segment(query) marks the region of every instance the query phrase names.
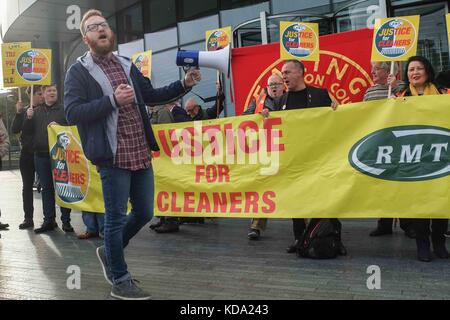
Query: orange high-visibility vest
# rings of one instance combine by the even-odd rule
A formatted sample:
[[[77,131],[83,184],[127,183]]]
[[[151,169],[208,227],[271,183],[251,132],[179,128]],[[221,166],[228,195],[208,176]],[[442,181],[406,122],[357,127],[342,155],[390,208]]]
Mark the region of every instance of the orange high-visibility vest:
[[[267,96],[267,95],[263,90],[259,98],[256,102],[255,114],[261,113],[264,107],[264,103]]]

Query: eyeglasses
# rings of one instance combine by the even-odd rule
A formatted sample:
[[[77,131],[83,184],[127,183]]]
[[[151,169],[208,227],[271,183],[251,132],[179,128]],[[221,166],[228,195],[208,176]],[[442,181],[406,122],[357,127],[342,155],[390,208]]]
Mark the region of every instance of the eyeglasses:
[[[109,29],[109,25],[105,20],[104,22],[93,24],[88,25],[86,28],[86,32],[96,32],[100,26],[105,29]]]
[[[283,83],[272,83],[267,85],[269,86],[267,87],[275,87],[283,85]]]

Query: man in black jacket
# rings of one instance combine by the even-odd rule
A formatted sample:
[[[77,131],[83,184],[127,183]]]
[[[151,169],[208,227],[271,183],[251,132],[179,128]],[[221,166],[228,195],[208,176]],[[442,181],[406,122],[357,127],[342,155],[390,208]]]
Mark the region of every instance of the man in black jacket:
[[[305,67],[304,67],[303,63],[297,60],[286,60],[282,68],[282,77],[288,91],[279,98],[275,103],[277,110],[288,110],[321,107],[335,106],[330,97],[327,90],[306,85],[304,78]],[[292,253],[296,252],[306,228],[305,219],[293,218],[293,230],[295,239],[294,243],[287,248],[287,253]],[[346,250],[341,241],[339,250],[341,255],[346,255]],[[341,230],[341,224],[338,219],[332,219],[332,222],[336,224],[337,228]],[[269,115],[269,109],[263,108],[262,115],[266,117]]]
[[[67,125],[63,107],[57,103],[57,89],[55,85],[43,86],[43,90],[45,103],[34,109],[28,107],[22,133],[33,137],[33,143],[35,167],[40,179],[42,187],[42,198],[44,218],[44,222],[40,228],[35,229],[35,233],[40,233],[53,230],[57,227],[55,220],[56,215],[55,204],[55,193],[52,174],[50,154],[49,152],[47,127],[53,125]],[[70,209],[61,207],[61,213],[62,229],[66,232],[74,232],[73,228],[70,223]]]
[[[35,110],[36,107],[44,103],[42,88],[40,85],[36,85],[33,89],[32,105],[25,108],[22,102],[17,102],[16,107],[16,114],[13,121],[12,128],[12,134],[20,134],[21,150],[20,159],[19,163],[23,186],[22,191],[24,218],[23,223],[19,225],[19,229],[26,229],[34,227],[33,217],[34,213],[33,198],[33,185],[35,177],[34,155],[33,144],[33,136],[23,133],[22,129],[25,121],[28,108]],[[29,87],[26,92],[31,99],[31,87]]]

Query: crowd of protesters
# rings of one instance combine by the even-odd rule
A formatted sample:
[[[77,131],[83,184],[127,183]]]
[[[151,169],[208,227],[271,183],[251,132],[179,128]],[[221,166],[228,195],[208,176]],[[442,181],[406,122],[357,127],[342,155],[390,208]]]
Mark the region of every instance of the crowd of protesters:
[[[49,125],[77,125],[85,155],[97,168],[100,173],[106,213],[82,212],[83,220],[86,225],[86,231],[78,235],[78,239],[104,238],[104,245],[97,248],[97,253],[106,281],[112,285],[111,296],[121,299],[150,299],[150,294],[140,289],[128,270],[123,251],[133,237],[152,219],[154,189],[151,150],[159,150],[151,126],[156,124],[206,120],[218,118],[224,107],[225,96],[219,83],[217,85],[217,99],[213,106],[205,109],[193,98],[188,99],[183,109],[179,99],[189,93],[201,78],[200,70],[190,69],[182,81],[176,81],[163,88],[156,89],[129,60],[114,53],[115,36],[102,13],[96,10],[90,10],[84,15],[80,29],[85,43],[90,49],[72,65],[66,75],[64,98],[64,106],[57,102],[57,86],[34,86],[33,90],[28,89],[27,94],[32,102],[28,107],[18,102],[11,132],[20,135],[21,144],[20,169],[23,185],[22,191],[24,219],[18,228],[29,229],[34,227],[33,182],[37,171],[42,187],[43,224],[33,231],[40,234],[56,229],[55,191],[53,183],[47,131]],[[259,113],[264,117],[275,111],[324,107],[338,108],[337,103],[331,100],[328,90],[307,85],[304,78],[305,68],[302,62],[295,60],[286,60],[280,73],[274,73],[268,79],[267,88],[247,108],[243,115]],[[386,99],[390,87],[395,97],[445,94],[448,87],[448,73],[436,77],[431,63],[423,57],[414,56],[407,61],[402,82],[398,77],[399,66],[395,64],[394,73],[390,75],[390,65],[384,62],[373,62],[372,73],[374,85],[367,90],[363,101]],[[417,240],[417,258],[421,261],[432,261],[431,247],[438,258],[447,259],[449,254],[445,246],[445,240],[448,233],[448,219],[400,219],[400,226],[408,237]],[[178,232],[181,223],[204,223],[203,218],[188,218],[162,217],[149,227],[158,233]],[[288,253],[298,252],[311,225],[317,225],[320,219],[293,219],[294,242],[286,248]],[[267,224],[267,219],[253,219],[248,234],[249,240],[259,240]],[[347,251],[341,239],[341,222],[337,219],[328,219],[336,232],[336,249],[338,255],[346,255]],[[392,234],[393,219],[379,219],[376,229],[369,236],[380,236]],[[8,133],[0,119],[0,159],[7,153],[9,142]],[[70,209],[61,208],[62,231],[73,232],[70,216]],[[127,214],[129,200],[131,200],[131,214]],[[9,225],[0,223],[0,229],[7,229]]]

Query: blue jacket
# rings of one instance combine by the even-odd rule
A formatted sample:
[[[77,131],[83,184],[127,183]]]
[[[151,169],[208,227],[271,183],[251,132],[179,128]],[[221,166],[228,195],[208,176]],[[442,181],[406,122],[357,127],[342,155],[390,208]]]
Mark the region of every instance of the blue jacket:
[[[85,155],[94,164],[100,166],[113,166],[117,148],[117,134],[118,112],[113,89],[108,79],[102,70],[94,61],[91,55],[88,51],[72,65],[67,72],[65,81],[64,104],[66,118],[69,124],[77,126]],[[178,99],[187,93],[181,81],[177,81],[166,87],[155,89],[148,78],[144,77],[134,64],[128,58],[117,56],[128,78],[129,83],[135,91],[136,103],[142,117],[146,138],[151,150],[157,151],[159,149],[151,127],[147,111],[145,105],[165,104]]]

